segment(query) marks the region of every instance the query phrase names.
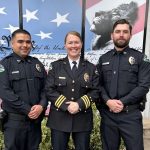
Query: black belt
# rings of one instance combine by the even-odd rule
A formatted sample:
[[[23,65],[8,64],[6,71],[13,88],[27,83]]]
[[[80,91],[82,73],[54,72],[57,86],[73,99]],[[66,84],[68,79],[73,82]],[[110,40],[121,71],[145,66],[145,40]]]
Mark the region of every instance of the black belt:
[[[133,111],[137,109],[139,109],[139,104],[133,104],[135,105],[130,105],[124,106],[123,110],[120,112],[128,112],[126,113]],[[106,105],[104,105],[100,108],[103,108],[109,110],[109,107]]]
[[[27,117],[27,116],[19,114],[12,113],[8,113],[8,119],[19,121],[26,121],[30,119]]]
[[[134,110],[139,109],[139,104],[134,104],[136,105],[128,105],[123,108],[122,112],[127,112],[127,113]]]

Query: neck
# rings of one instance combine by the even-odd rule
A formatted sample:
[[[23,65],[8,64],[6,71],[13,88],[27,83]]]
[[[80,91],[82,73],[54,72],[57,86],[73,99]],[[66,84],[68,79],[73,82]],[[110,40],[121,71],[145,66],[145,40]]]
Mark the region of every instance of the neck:
[[[123,51],[127,46],[128,48],[128,45],[122,48],[118,47],[115,46],[116,51]]]
[[[69,56],[67,57],[73,61],[75,61],[79,59],[81,57],[71,57]]]

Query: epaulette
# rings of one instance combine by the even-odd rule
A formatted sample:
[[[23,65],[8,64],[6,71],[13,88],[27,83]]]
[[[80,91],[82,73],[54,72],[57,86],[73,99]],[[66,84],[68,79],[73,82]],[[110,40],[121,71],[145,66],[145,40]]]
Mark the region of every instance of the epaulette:
[[[37,57],[29,56],[27,56],[36,60],[38,60],[38,58]]]
[[[62,61],[66,58],[60,58],[56,61]]]
[[[8,59],[12,57],[12,55],[11,54],[7,56],[2,59],[1,61]]]
[[[132,48],[129,49],[137,53],[141,54],[142,52],[136,49]]]

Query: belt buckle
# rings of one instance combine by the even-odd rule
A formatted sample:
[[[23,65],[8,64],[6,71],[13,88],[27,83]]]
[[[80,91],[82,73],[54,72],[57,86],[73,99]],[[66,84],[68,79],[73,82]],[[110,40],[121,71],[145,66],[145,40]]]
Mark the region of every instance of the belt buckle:
[[[127,114],[129,111],[128,106],[125,106],[125,109],[124,109]]]

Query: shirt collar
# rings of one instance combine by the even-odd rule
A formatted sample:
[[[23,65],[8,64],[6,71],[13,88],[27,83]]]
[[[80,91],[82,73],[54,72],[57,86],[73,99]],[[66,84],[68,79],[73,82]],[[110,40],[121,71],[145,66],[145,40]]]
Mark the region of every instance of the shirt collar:
[[[76,65],[78,69],[80,58],[76,59],[78,60],[71,60],[68,56],[69,63],[71,68],[71,70],[74,64],[71,62],[76,61],[77,63]]]
[[[114,54],[118,54],[118,53],[126,55],[128,52],[129,46],[126,47],[126,48],[121,51],[118,51],[114,48],[112,52],[113,52],[113,56]]]
[[[31,61],[29,56],[28,55],[25,59],[21,57],[15,53],[13,52],[12,54],[16,59],[17,62],[20,63],[25,61],[30,63]]]

